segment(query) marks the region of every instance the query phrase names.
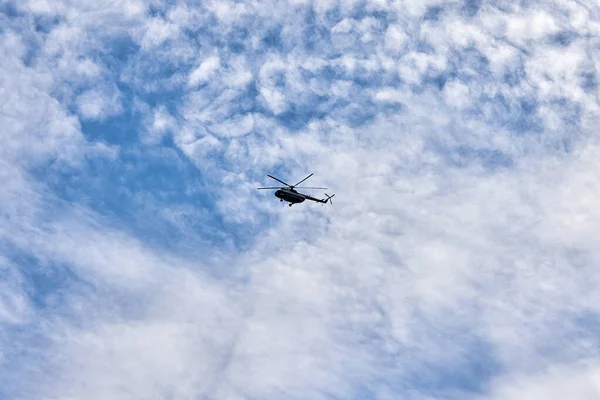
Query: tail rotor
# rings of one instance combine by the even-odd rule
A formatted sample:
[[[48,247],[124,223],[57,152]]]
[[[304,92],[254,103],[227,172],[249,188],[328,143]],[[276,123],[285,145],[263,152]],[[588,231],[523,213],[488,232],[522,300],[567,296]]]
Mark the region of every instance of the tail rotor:
[[[331,196],[326,193],[325,194],[327,198],[323,202],[325,203],[330,202],[328,203],[332,204],[332,197],[336,196],[334,195],[336,194],[331,195]]]

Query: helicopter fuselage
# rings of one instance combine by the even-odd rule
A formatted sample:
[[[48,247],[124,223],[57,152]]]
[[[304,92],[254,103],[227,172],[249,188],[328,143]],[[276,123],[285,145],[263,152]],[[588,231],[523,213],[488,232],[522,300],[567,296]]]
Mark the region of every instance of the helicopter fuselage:
[[[324,199],[315,198],[307,194],[300,193],[294,189],[301,183],[305,181],[314,174],[311,174],[299,182],[295,185],[291,185],[271,175],[267,174],[267,176],[286,186],[284,187],[261,187],[256,189],[261,190],[266,190],[277,189],[274,195],[281,200],[279,201],[289,203],[290,208],[294,204],[301,203],[306,200],[310,200],[319,203],[327,204],[327,202],[332,203],[331,199],[334,195],[329,196],[325,193],[326,198]],[[304,189],[328,189],[321,187],[301,187]]]
[[[282,200],[283,201],[289,202],[291,204],[301,203],[305,201],[306,197],[303,195],[292,189],[293,190],[287,189],[280,189],[275,192],[275,196]]]

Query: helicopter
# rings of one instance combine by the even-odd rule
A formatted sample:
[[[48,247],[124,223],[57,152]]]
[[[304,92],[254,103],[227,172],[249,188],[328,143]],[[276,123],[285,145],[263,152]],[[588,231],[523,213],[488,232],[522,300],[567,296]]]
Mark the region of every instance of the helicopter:
[[[274,194],[281,202],[285,201],[288,202],[290,207],[294,204],[301,203],[307,200],[309,200],[325,204],[328,202],[332,204],[331,198],[335,196],[335,194],[330,196],[325,193],[326,199],[318,199],[309,195],[297,192],[295,189],[301,183],[305,181],[313,175],[315,175],[312,172],[311,174],[296,184],[295,185],[291,185],[271,175],[267,174],[267,176],[285,185],[284,187],[261,187],[256,189],[261,190],[267,190],[271,189],[273,190],[277,189]],[[328,188],[312,187],[300,187],[303,189],[326,189]]]

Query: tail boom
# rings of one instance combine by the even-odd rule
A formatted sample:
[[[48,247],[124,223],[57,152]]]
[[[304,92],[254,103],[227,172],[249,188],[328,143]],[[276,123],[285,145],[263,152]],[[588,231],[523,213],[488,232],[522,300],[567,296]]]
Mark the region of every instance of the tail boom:
[[[303,195],[305,199],[310,200],[316,202],[325,204],[329,202],[331,205],[332,203],[332,202],[331,198],[335,196],[335,194],[330,196],[330,195],[325,194],[326,196],[326,198],[325,199],[321,199],[315,198],[311,196],[305,195]]]

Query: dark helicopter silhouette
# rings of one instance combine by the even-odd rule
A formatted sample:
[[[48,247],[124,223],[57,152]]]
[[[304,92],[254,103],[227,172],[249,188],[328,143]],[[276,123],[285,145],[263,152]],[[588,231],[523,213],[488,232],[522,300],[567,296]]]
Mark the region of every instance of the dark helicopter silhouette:
[[[295,185],[291,185],[271,175],[266,175],[269,177],[285,185],[284,187],[262,187],[257,189],[261,190],[270,189],[278,189],[274,194],[282,202],[284,201],[288,202],[290,207],[294,204],[304,202],[305,200],[309,200],[324,204],[328,202],[332,204],[331,198],[335,196],[335,194],[330,196],[325,193],[327,199],[318,199],[306,194],[300,193],[294,189],[300,184],[305,181],[313,175],[312,172],[311,174],[296,184]],[[328,188],[308,187],[300,187],[303,189],[326,189]]]

